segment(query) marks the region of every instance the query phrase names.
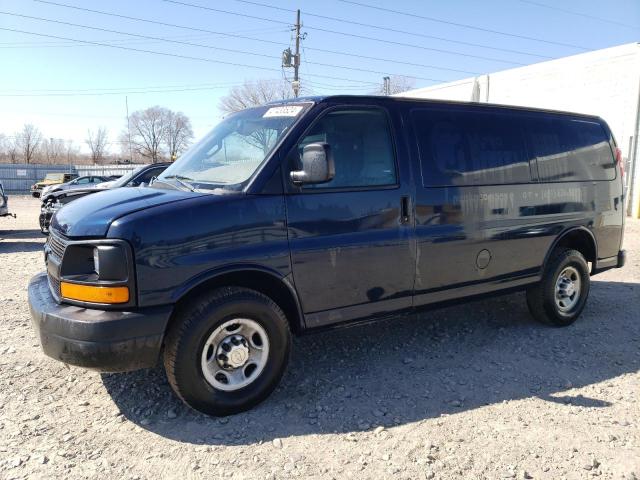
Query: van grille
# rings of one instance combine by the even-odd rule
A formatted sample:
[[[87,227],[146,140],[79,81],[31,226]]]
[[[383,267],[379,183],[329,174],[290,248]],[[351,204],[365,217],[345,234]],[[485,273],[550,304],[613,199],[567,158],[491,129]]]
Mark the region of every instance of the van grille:
[[[51,232],[48,239],[48,244],[51,251],[54,255],[60,259],[62,259],[68,243],[65,239]]]

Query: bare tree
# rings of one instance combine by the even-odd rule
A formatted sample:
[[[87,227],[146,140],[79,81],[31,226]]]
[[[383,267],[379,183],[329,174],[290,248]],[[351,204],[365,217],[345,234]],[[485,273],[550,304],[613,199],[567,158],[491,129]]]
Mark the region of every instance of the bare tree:
[[[223,112],[228,114],[242,110],[246,108],[262,105],[269,102],[277,100],[291,98],[292,92],[289,83],[283,80],[258,80],[256,81],[249,81],[240,86],[233,87],[227,96],[222,97],[219,104],[219,109]]]
[[[15,136],[16,143],[18,148],[22,154],[23,161],[28,164],[33,161],[42,141],[42,135],[38,128],[31,124],[25,124],[20,132],[17,132]]]
[[[89,147],[91,153],[91,157],[93,164],[100,163],[104,158],[106,151],[107,140],[108,136],[107,131],[105,127],[99,127],[95,134],[90,128],[87,133],[87,137],[85,141]]]
[[[415,81],[413,78],[402,76],[396,75],[390,76],[389,85],[389,95],[397,94],[413,89],[415,86]],[[386,93],[383,85],[377,89],[374,93],[382,95]]]
[[[228,95],[224,97],[220,100],[219,108],[225,113],[233,113],[248,108],[262,105],[269,102],[284,99],[291,98],[293,94],[289,83],[284,80],[259,80],[255,81],[247,82],[240,86],[233,87]],[[265,153],[269,150],[272,145],[276,132],[270,130],[262,129],[245,138],[245,141],[258,148],[262,148]]]
[[[49,139],[43,139],[41,151],[42,149],[44,163],[53,164],[61,163],[64,159],[66,149],[64,139],[59,139],[51,138]]]
[[[188,117],[181,112],[174,112],[169,110],[167,113],[167,122],[165,140],[168,155],[170,160],[173,161],[189,146],[194,136],[191,123]]]
[[[134,112],[130,115],[131,143],[132,149],[139,155],[144,158],[149,159],[154,163],[159,162],[163,156],[162,148],[167,134],[167,119],[169,110],[163,107],[156,106]],[[128,136],[127,132],[124,132],[122,137]]]
[[[66,141],[65,149],[66,161],[69,166],[73,163],[84,163],[81,159],[85,157],[80,155],[80,148],[73,145],[73,140],[70,139]]]
[[[14,138],[13,140],[8,140],[7,145],[7,157],[9,161],[9,163],[18,163],[20,153],[18,145]]]
[[[0,162],[7,162],[8,160],[9,141],[6,135],[0,133]]]

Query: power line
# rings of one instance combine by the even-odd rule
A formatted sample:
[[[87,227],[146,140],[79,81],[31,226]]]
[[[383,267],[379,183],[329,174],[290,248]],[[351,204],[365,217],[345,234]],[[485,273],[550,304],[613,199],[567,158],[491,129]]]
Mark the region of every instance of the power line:
[[[309,47],[305,47],[306,50],[315,51],[326,53],[366,59],[371,60],[380,61],[424,68],[455,72],[473,75],[478,75],[479,72],[450,68],[426,64],[396,60],[388,58],[379,57],[375,57],[359,54],[350,53],[339,51],[331,50]]]
[[[549,44],[573,48],[586,51],[591,49],[581,46],[567,43],[559,42],[533,37],[495,30],[482,27],[445,20],[434,17],[426,16],[368,4],[352,0],[337,0],[343,3],[354,5],[362,7],[401,15],[444,24],[490,33],[517,38],[544,43]]]
[[[433,65],[404,61],[381,57],[376,57],[346,52],[309,47],[305,47],[306,50],[364,59],[417,67],[431,69],[461,73],[472,75],[479,75],[480,72],[451,68]],[[92,47],[96,45],[79,44],[72,42],[63,43],[55,42],[6,42],[0,44],[0,49],[29,48],[51,48]],[[153,41],[121,39],[96,40],[107,43],[131,45],[144,44],[152,44],[163,43],[160,41]],[[163,41],[168,40],[172,37],[159,37]],[[191,36],[181,36],[173,38],[191,38]],[[282,30],[284,32],[289,30]]]
[[[280,58],[277,56],[263,54],[259,53],[213,46],[202,44],[177,40],[173,40],[166,38],[150,36],[126,32],[87,25],[79,24],[57,20],[46,18],[1,11],[0,14],[24,18],[58,24],[82,28],[104,32],[131,36],[139,38],[191,46],[206,48],[217,50],[230,52],[275,59]]]
[[[640,26],[636,26],[600,17],[558,7],[530,0],[518,0],[524,3],[534,5],[540,7],[554,10],[573,15],[575,15],[587,18],[612,24],[629,28],[636,30],[640,30]]]
[[[61,40],[98,45],[106,47],[143,53],[185,59],[220,64],[263,70],[265,71],[280,72],[278,69],[238,63],[200,57],[196,57],[165,52],[161,52],[150,50],[107,44],[93,41],[76,39],[20,30],[0,27],[0,30],[39,36]],[[317,74],[313,74],[315,77],[346,81],[356,83],[361,83],[368,84],[373,82],[363,81]]]
[[[0,42],[0,48],[31,48],[64,47],[75,47],[82,46],[69,42],[63,42],[37,41],[31,42],[23,41],[21,42]],[[171,36],[162,36],[163,39],[175,39],[188,40],[193,39],[195,40],[208,38],[216,34],[203,33],[201,34],[190,34]],[[280,27],[274,28],[269,28],[242,30],[237,32],[269,33],[281,33],[288,32],[290,29]],[[150,42],[143,40],[133,40],[132,39],[97,39],[95,40],[110,43],[128,43],[132,44],[141,43],[159,43],[157,42]],[[235,33],[233,32],[224,32],[224,35]],[[154,36],[159,36],[162,34],[158,34]]]
[[[146,39],[156,40],[183,45],[192,46],[247,55],[257,56],[265,58],[276,59],[281,58],[276,56],[247,51],[219,47],[198,43],[188,42],[144,35],[115,30],[107,29],[99,27],[68,22],[45,18],[9,12],[0,11],[0,15],[5,15],[64,25],[69,26],[82,28],[104,32],[131,36]],[[379,71],[347,66],[314,62],[307,62],[310,64],[326,67],[343,69],[367,73],[371,73],[388,75],[388,74],[404,76],[436,83],[446,82],[446,80],[393,73],[386,71]]]
[[[396,45],[424,50],[461,56],[510,64],[515,65],[524,65],[526,64],[489,57],[442,49],[426,47],[419,45],[388,40],[345,32],[338,31],[305,25],[306,28],[327,33],[335,34],[383,43]],[[163,0],[163,1],[183,6],[219,12],[221,10],[201,5],[174,0]],[[267,21],[276,21],[262,17],[250,16],[250,18],[255,18],[264,19]],[[244,15],[233,11],[232,13],[239,16]],[[227,10],[223,13],[229,13]],[[38,1],[45,1],[43,0],[35,0]]]
[[[187,3],[176,0],[162,0],[168,3],[171,3],[184,6],[194,7],[225,14],[237,16],[245,18],[249,18],[268,22],[288,25],[292,24],[290,22],[257,16],[236,12],[221,9],[205,6]]]
[[[306,28],[318,31],[352,37],[388,44],[419,49],[421,50],[432,51],[454,55],[485,60],[521,66],[526,65],[522,63],[490,57],[483,56],[454,51],[443,49],[439,49],[420,45],[388,40],[381,39],[373,37],[338,31],[316,27],[306,25]]]
[[[261,39],[237,34],[221,32],[212,30],[189,26],[169,23],[165,22],[130,16],[115,13],[92,9],[46,0],[32,0],[39,3],[40,3],[92,13],[108,16],[163,26],[199,32],[249,40],[281,46],[283,45],[283,42],[274,41],[265,39]]]
[[[344,23],[352,25],[362,26],[379,30],[393,32],[424,38],[433,39],[451,43],[500,51],[504,52],[549,59],[554,58],[549,56],[523,51],[497,47],[472,42],[468,42],[459,40],[420,33],[372,24],[339,18],[315,13],[311,13],[305,10],[303,15],[307,16]],[[232,0],[240,3],[269,8],[277,10],[290,12],[291,10],[285,8],[249,0]],[[177,3],[171,0],[162,0],[166,2]]]
[[[50,93],[32,93],[10,94],[6,94],[0,93],[0,97],[56,97],[79,96],[104,96],[113,95],[136,94],[163,93],[183,92],[192,91],[213,90],[223,88],[228,88],[228,85],[223,85],[219,86],[174,89],[166,89],[137,91],[124,91],[102,92],[86,92]]]
[[[192,84],[170,85],[160,85],[136,87],[117,87],[97,88],[79,89],[75,88],[71,89],[15,89],[3,90],[3,92],[27,92],[31,93],[42,92],[93,92],[127,91],[138,90],[159,89],[182,88],[203,87],[232,86],[239,85],[238,82],[226,82],[222,83],[208,83]]]
[[[282,47],[286,45],[281,42],[216,31],[200,28],[158,21],[138,17],[134,17],[115,13],[81,7],[55,2],[48,0],[33,0],[37,2],[91,13],[120,18],[168,27],[219,35],[275,45]],[[307,49],[320,52],[336,54],[358,58],[364,58],[409,65],[430,68],[452,71],[469,74],[477,74],[477,72],[472,72],[429,65],[416,64],[409,62],[404,62],[382,58],[368,57],[363,55],[346,52],[338,52],[324,49],[307,47]]]

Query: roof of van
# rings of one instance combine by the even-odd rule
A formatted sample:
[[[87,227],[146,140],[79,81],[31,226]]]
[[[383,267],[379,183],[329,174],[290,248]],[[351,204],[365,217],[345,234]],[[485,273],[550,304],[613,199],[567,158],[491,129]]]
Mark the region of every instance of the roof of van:
[[[343,100],[348,102],[350,100],[370,100],[374,102],[397,103],[416,103],[442,105],[467,105],[479,107],[494,108],[502,108],[511,110],[541,112],[560,114],[565,114],[587,118],[595,119],[606,124],[602,118],[597,115],[592,115],[581,113],[566,111],[532,107],[480,102],[430,99],[395,96],[369,95],[328,95],[326,96],[309,96],[279,100],[267,103],[267,105],[273,105],[310,102],[315,103],[321,103],[327,101]]]

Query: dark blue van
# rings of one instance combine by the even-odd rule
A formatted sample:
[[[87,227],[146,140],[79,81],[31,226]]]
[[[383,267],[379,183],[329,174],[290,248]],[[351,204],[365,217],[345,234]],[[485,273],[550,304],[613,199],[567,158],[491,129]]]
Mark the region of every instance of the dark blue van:
[[[586,304],[592,275],[624,264],[623,235],[625,203],[619,152],[607,124],[599,117],[502,106],[379,97],[340,96],[294,100],[247,109],[229,117],[147,187],[112,190],[88,196],[63,207],[54,215],[45,251],[46,271],[30,281],[29,298],[33,322],[45,353],[61,362],[104,371],[123,371],[153,366],[161,356],[170,382],[177,395],[193,408],[212,415],[226,415],[248,409],[268,396],[281,378],[289,357],[292,334],[406,313],[486,295],[525,289],[532,317],[556,327],[574,323]]]

